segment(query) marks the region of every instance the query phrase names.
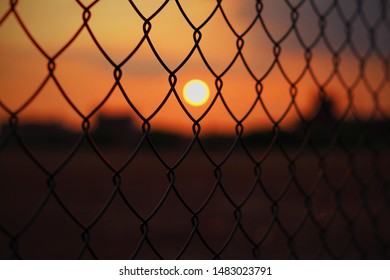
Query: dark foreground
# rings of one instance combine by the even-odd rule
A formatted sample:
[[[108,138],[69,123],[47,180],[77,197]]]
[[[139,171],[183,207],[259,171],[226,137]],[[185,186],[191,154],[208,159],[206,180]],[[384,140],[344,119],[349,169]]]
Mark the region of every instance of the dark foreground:
[[[168,174],[167,169],[148,148],[143,149],[116,178],[114,172],[107,167],[90,148],[84,147],[54,176],[47,175],[17,147],[6,149],[0,156],[0,258],[49,259],[99,258],[104,259],[155,259],[159,258],[206,259],[218,258],[227,259],[249,259],[253,258],[276,259],[298,258],[389,259],[390,226],[389,183],[390,150],[383,150],[377,156],[372,150],[361,150],[354,154],[347,154],[340,149],[334,149],[322,160],[310,150],[305,151],[294,161],[288,161],[276,147],[257,168],[241,148],[236,148],[226,162],[216,169],[196,145],[182,163]],[[40,148],[33,150],[43,165],[52,173],[67,155],[67,150]],[[115,169],[119,169],[130,153],[124,150],[102,149]],[[184,150],[179,147],[161,151],[161,157],[172,167]],[[217,165],[222,162],[228,150],[222,148],[209,151]],[[297,149],[291,147],[288,151],[292,156]],[[260,156],[263,151],[252,151]]]

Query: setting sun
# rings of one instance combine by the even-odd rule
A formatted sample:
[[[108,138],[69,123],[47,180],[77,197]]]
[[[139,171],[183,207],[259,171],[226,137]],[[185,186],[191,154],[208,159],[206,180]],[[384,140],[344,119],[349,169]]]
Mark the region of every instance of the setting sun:
[[[206,103],[210,95],[210,92],[208,86],[204,81],[195,79],[186,83],[183,90],[183,94],[185,101],[189,104],[193,106],[200,106]]]

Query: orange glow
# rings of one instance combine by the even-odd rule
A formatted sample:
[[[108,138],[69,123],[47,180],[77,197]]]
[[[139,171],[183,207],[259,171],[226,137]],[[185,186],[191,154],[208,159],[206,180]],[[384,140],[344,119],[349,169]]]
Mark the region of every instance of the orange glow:
[[[169,1],[160,13],[150,20],[150,31],[146,34],[152,45],[144,39],[144,21],[127,1],[100,1],[90,9],[91,15],[88,24],[95,38],[109,59],[105,58],[93,40],[82,20],[83,9],[74,1],[37,0],[33,1],[19,1],[15,9],[35,40],[50,57],[55,56],[81,27],[81,32],[68,48],[54,58],[55,67],[52,77],[48,77],[48,59],[34,46],[12,13],[0,27],[0,100],[11,112],[17,112],[21,122],[53,120],[73,129],[80,129],[83,117],[94,118],[100,114],[131,115],[138,124],[151,116],[150,124],[155,128],[187,134],[192,134],[191,126],[194,120],[202,116],[216,94],[220,94],[207,115],[201,121],[202,133],[234,133],[237,120],[242,121],[248,131],[268,129],[286,115],[279,125],[290,129],[299,119],[292,100],[292,91],[296,91],[294,103],[305,118],[310,118],[319,99],[318,83],[324,83],[334,70],[332,58],[324,43],[320,42],[313,51],[310,66],[315,78],[307,70],[304,50],[293,32],[282,44],[279,61],[264,78],[274,61],[273,45],[258,20],[244,38],[245,44],[241,51],[246,63],[238,56],[233,64],[229,66],[237,54],[237,37],[229,27],[219,9],[201,31],[202,35],[199,44],[203,57],[196,48],[186,63],[182,65],[194,46],[194,30],[182,15],[176,1]],[[344,82],[350,87],[359,75],[356,58],[346,50],[342,55],[339,70],[344,81],[336,76],[323,87],[331,99],[336,101],[336,114],[341,115],[348,106],[348,90]],[[221,6],[238,33],[243,32],[257,15],[253,1],[223,0]],[[271,27],[270,32],[280,37],[291,24],[289,9],[282,4],[269,1],[261,14]],[[210,86],[210,97],[204,106],[188,99],[184,111],[180,104],[180,90],[191,77],[198,77]],[[375,109],[371,91],[364,82],[359,82],[352,90],[354,106],[360,118],[370,117]],[[182,7],[193,25],[198,26],[214,11],[217,1],[181,1]],[[380,59],[373,55],[367,63],[365,74],[373,89],[379,86],[385,76]],[[133,1],[146,17],[152,15],[165,1]],[[378,93],[382,111],[388,112],[390,107],[389,82]],[[46,79],[48,80],[35,98],[27,107],[22,107]],[[318,32],[304,28],[317,28],[302,22],[297,25],[303,33]],[[121,76],[117,82],[114,77],[115,67],[110,63],[121,64]],[[9,112],[0,107],[0,121],[7,122],[10,116]],[[5,14],[10,5],[4,1],[0,4],[0,15]],[[140,47],[131,58],[125,61],[126,57],[141,43]],[[305,3],[302,8],[312,13],[309,4]],[[311,23],[315,15],[307,19]],[[297,80],[303,71],[303,78]],[[131,106],[138,110],[138,116]],[[102,104],[107,95],[111,96]],[[261,80],[260,86],[256,79]]]

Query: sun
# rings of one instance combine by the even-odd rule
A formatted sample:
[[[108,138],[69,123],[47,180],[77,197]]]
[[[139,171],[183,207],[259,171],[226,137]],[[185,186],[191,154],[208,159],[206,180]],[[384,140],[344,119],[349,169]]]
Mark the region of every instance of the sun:
[[[208,86],[204,81],[196,79],[194,79],[189,81],[184,85],[183,92],[184,99],[187,103],[193,106],[200,106],[206,103],[209,98],[210,94],[210,91]]]

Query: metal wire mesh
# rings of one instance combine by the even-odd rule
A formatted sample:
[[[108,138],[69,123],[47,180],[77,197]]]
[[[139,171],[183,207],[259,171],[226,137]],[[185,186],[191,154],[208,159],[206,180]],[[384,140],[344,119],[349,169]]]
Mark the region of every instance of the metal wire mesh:
[[[241,33],[226,13],[225,0],[212,1],[214,7],[201,23],[196,25],[184,6],[186,1],[161,1],[161,5],[147,17],[134,0],[124,1],[142,22],[142,37],[134,49],[118,62],[112,58],[96,35],[90,22],[95,10],[103,1],[94,1],[89,4],[76,0],[83,21],[72,37],[51,55],[34,37],[17,8],[25,1],[11,0],[0,20],[0,31],[11,17],[16,20],[24,35],[46,61],[47,74],[27,100],[15,110],[8,106],[2,97],[19,93],[2,90],[0,106],[6,121],[0,137],[1,187],[2,196],[0,236],[2,258],[223,258],[372,258],[389,259],[390,230],[388,223],[390,215],[389,186],[389,49],[390,26],[388,1],[321,1],[276,1],[287,10],[289,28],[277,35],[264,11],[271,2],[261,0],[244,2],[254,13]],[[92,111],[85,115],[72,99],[56,71],[61,65],[61,59],[85,32],[109,65],[113,76],[110,90]],[[124,68],[133,61],[143,46],[149,46],[152,52],[151,57],[163,67],[169,88],[158,106],[148,115],[142,113],[123,84]],[[23,114],[36,101],[49,82],[53,83],[72,111],[76,114],[82,129],[71,135],[54,127],[50,139],[38,127],[24,125]],[[169,5],[177,10],[192,32],[191,49],[176,67],[170,67],[160,52],[151,33],[158,24],[157,19]],[[212,100],[202,114],[195,118],[182,99],[177,77],[195,55],[200,55],[203,66],[214,81]],[[202,44],[207,27],[219,16],[235,42],[235,54],[225,68],[217,71]],[[93,127],[93,120],[118,89],[135,119],[135,126],[127,131],[116,131],[108,119],[107,130],[99,134]],[[237,95],[251,95],[253,101],[241,117],[235,113],[225,91],[231,73],[239,63],[251,80],[252,91],[243,90]],[[157,134],[160,130],[153,123],[172,99],[192,125],[186,136]],[[261,30],[273,58],[261,76],[252,66],[246,52],[250,36],[256,36]],[[277,117],[271,113],[264,96],[266,86],[274,72],[280,73],[279,81],[287,85],[284,111]],[[232,129],[222,136],[205,135],[200,131],[217,103],[222,104],[226,117],[233,123]],[[308,117],[297,100],[304,94],[299,85],[306,79],[314,83],[319,104],[315,115]],[[298,43],[295,58],[304,61],[302,69],[294,68],[294,76],[286,69],[288,45],[292,37]],[[260,111],[266,116],[270,129],[257,133],[247,133],[248,119]],[[320,77],[312,60],[319,55],[319,47],[333,66],[330,72]],[[307,35],[300,23],[306,12],[317,17],[312,25],[317,27],[316,32]],[[333,83],[339,84],[337,95],[347,102],[335,112],[330,97]],[[356,100],[361,92],[365,94],[364,102],[371,105],[364,115]],[[283,123],[293,113],[299,124],[293,129],[283,127]],[[337,45],[329,27],[333,23],[341,33]],[[364,34],[367,48],[363,49],[355,34]],[[114,137],[126,139],[124,146],[114,147]],[[54,145],[55,141],[72,143],[72,149]],[[62,159],[53,164],[47,163],[53,155]],[[167,36],[165,40],[173,45],[179,39]],[[345,69],[343,61],[353,62],[355,66]],[[348,71],[353,68],[357,72],[351,80]],[[12,67],[6,65],[1,71],[12,72]],[[99,143],[102,137],[108,137],[106,145]],[[126,159],[115,165],[115,157]]]

